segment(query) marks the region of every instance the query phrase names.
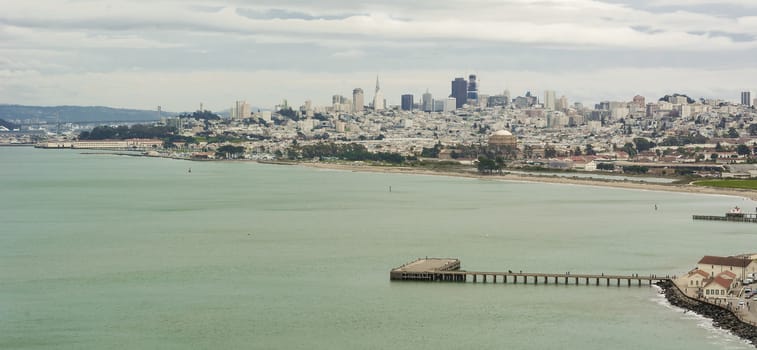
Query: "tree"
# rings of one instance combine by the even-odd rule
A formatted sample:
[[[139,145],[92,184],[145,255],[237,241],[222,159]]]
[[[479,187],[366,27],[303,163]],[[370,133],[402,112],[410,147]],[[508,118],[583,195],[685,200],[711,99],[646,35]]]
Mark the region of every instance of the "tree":
[[[544,154],[545,158],[552,158],[556,157],[557,153],[555,148],[552,146],[546,146],[544,150]]]
[[[245,148],[242,146],[224,145],[217,149],[215,154],[217,158],[228,159],[235,159],[239,157],[245,153]]]
[[[718,157],[718,154],[716,153],[712,153],[710,156],[711,160],[714,162],[716,162]]]
[[[588,155],[596,155],[596,153],[593,148],[592,144],[587,144],[586,146],[585,153]]]
[[[636,156],[637,152],[635,147],[633,143],[632,143],[629,142],[624,145],[623,150],[625,152],[629,155],[629,158],[632,158]]]
[[[750,149],[747,145],[743,144],[739,144],[737,147],[737,150],[736,150],[739,155],[742,155],[747,156],[751,154],[751,150]]]
[[[487,173],[491,174],[495,169],[496,171],[497,166],[495,161],[484,156],[479,156],[477,162],[477,168],[480,173]]]
[[[505,166],[505,159],[501,156],[497,156],[495,159],[496,170],[501,174],[502,170]]]
[[[634,142],[639,153],[646,151],[656,146],[656,145],[645,138],[634,138],[633,141]]]
[[[731,138],[737,138],[740,136],[738,132],[735,128],[731,127],[728,131],[728,137]]]

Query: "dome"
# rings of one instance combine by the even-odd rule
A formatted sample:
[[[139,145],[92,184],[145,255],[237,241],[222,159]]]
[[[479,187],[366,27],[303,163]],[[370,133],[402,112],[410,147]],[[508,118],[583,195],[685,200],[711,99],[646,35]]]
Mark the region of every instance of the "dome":
[[[493,133],[493,136],[509,136],[513,135],[508,131],[504,130],[500,130]]]

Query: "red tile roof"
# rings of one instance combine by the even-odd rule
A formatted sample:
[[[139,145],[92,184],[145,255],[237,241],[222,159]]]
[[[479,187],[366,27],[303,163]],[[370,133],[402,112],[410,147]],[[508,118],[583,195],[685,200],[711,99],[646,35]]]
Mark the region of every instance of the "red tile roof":
[[[720,277],[732,280],[736,278],[736,276],[733,272],[729,271],[724,271],[717,275],[719,276],[716,277]]]
[[[700,264],[725,266],[740,267],[744,268],[748,266],[752,261],[752,260],[742,258],[730,257],[705,256],[704,256],[698,263]]]

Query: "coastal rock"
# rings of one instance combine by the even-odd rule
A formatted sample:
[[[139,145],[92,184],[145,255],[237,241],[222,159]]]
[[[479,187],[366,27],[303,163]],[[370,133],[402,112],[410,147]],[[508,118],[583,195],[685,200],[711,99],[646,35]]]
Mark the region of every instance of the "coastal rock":
[[[714,326],[724,329],[747,341],[757,348],[757,327],[751,325],[743,322],[734,314],[731,311],[715,305],[698,301],[685,296],[669,281],[661,281],[656,284],[662,288],[667,299],[672,305],[690,310],[696,313],[712,320]]]

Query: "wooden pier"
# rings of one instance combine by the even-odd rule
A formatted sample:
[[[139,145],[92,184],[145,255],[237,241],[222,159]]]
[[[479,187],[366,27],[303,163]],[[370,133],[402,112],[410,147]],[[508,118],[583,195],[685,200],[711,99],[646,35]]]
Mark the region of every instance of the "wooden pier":
[[[673,280],[676,276],[640,275],[580,274],[562,273],[514,272],[488,272],[460,270],[460,260],[454,259],[425,258],[413,261],[391,270],[390,275],[390,281],[426,281],[459,282],[515,284],[542,284],[565,285],[630,286],[634,285],[639,286],[645,285],[650,286],[654,283],[667,280]]]
[[[739,215],[733,215],[729,213],[724,216],[717,216],[697,215],[693,215],[693,220],[700,220],[719,221],[740,222],[753,223],[757,223],[757,214],[753,214],[739,213]]]

